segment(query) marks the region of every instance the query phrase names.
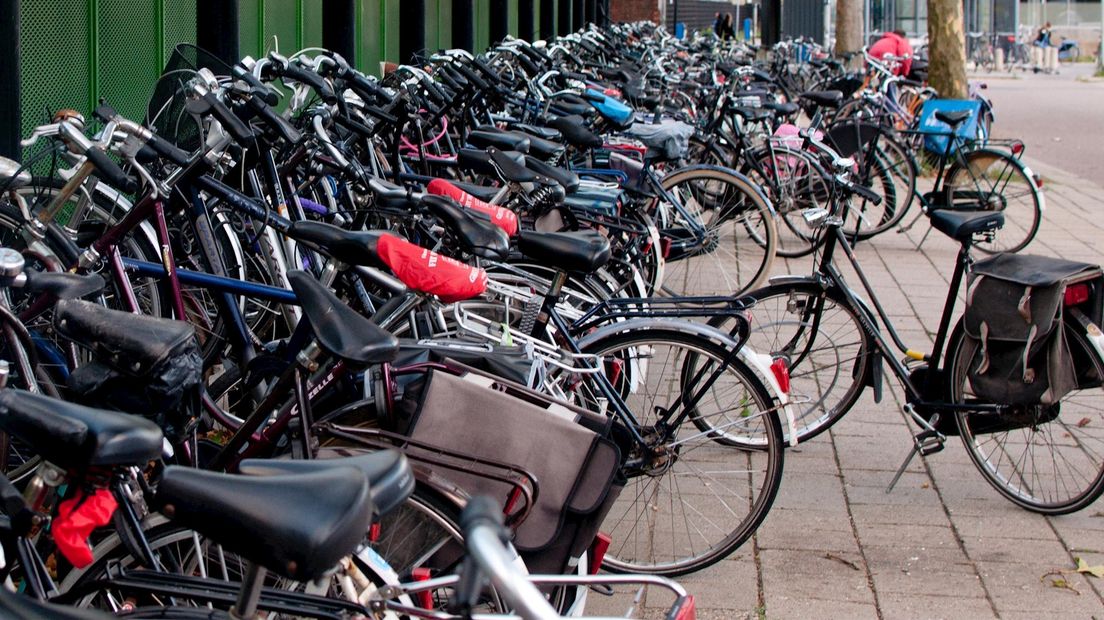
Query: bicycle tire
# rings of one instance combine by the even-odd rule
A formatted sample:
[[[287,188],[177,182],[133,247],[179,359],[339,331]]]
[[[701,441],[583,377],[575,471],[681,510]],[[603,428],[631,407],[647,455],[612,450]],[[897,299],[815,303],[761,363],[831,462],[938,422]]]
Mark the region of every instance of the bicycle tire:
[[[898,225],[910,208],[915,199],[915,191],[917,175],[917,166],[915,158],[909,150],[889,134],[883,133],[879,139],[874,165],[881,184],[885,186],[892,184],[893,188],[892,192],[883,192],[882,216],[875,225],[859,229],[857,240],[865,240],[889,230]],[[845,228],[845,232],[852,237],[856,231],[853,226]]]
[[[726,294],[738,294],[761,285],[768,275],[775,256],[778,236],[770,203],[747,177],[731,169],[709,166],[691,166],[674,171],[663,178],[661,184],[666,191],[681,198],[684,209],[704,227],[707,239],[703,246],[689,248],[684,256],[667,261],[661,290],[667,295],[676,296]],[[656,216],[663,236],[677,243],[694,238],[688,223],[669,212]]]
[[[799,442],[807,441],[832,427],[854,406],[869,381],[874,349],[873,339],[865,330],[860,319],[837,288],[826,288],[811,280],[773,284],[746,295],[741,299],[749,304],[750,332],[746,346],[755,352],[788,359],[791,404]],[[716,317],[710,320],[711,325],[734,334],[739,327],[730,317]],[[790,438],[788,428],[783,427],[787,446]]]
[[[777,224],[777,255],[788,258],[795,258],[809,255],[819,246],[823,238],[822,231],[809,226],[803,215],[803,210],[825,205],[831,195],[831,191],[821,168],[812,156],[806,152],[781,146],[763,146],[746,154],[743,172],[761,187],[774,208]]]
[[[1099,394],[1104,371],[1104,363],[1087,339],[1083,328],[1068,319],[1064,324],[1068,346],[1078,372],[1078,389],[1065,396],[1058,405],[1044,406],[1002,414],[978,414],[959,411],[955,416],[961,439],[972,461],[989,484],[1008,500],[1027,510],[1047,515],[1067,514],[1087,507],[1104,494],[1104,421]],[[960,320],[952,335],[945,362],[951,402],[968,402],[969,386],[966,371],[972,360],[966,360],[962,325]],[[1007,415],[1013,428],[994,427],[994,417],[1002,424]],[[1074,467],[1081,471],[1074,476]]]
[[[671,432],[676,443],[681,432],[690,432],[676,447],[663,450],[662,465],[627,473],[627,484],[605,518],[602,527],[614,539],[602,565],[609,570],[675,576],[701,570],[727,557],[751,537],[768,513],[781,483],[783,464],[782,429],[770,394],[753,372],[737,359],[728,366],[732,384],[700,400],[691,415],[704,419],[714,416],[703,407],[717,403],[720,415],[726,415],[730,404],[756,407],[753,413],[742,417],[744,425],[762,427],[754,432],[767,440],[755,450],[724,445],[688,419]],[[725,360],[727,352],[722,346],[700,337],[672,330],[654,329],[616,333],[587,344],[583,352],[602,357],[604,373],[642,424],[642,432],[648,432],[649,421],[655,419],[657,402],[686,392],[686,363],[703,364],[705,360]],[[594,407],[596,398],[584,394],[583,405]],[[722,510],[725,518],[714,521],[709,515]],[[584,376],[579,389],[594,389]],[[737,470],[726,470],[717,463],[731,462]],[[657,546],[656,531],[664,532],[664,540]],[[662,360],[674,362],[673,366],[658,367]],[[658,394],[662,386],[669,388],[667,394]],[[710,463],[704,471],[697,464]],[[661,436],[657,441],[672,443]]]
[[[974,245],[979,251],[990,254],[1005,252],[1013,253],[1024,249],[1035,237],[1041,224],[1043,198],[1030,171],[1021,161],[1004,151],[988,148],[980,148],[964,154],[964,162],[956,160],[948,170],[944,182],[948,200],[941,208],[972,210],[999,210],[1005,214],[1005,224],[994,236],[992,241],[980,241]]]

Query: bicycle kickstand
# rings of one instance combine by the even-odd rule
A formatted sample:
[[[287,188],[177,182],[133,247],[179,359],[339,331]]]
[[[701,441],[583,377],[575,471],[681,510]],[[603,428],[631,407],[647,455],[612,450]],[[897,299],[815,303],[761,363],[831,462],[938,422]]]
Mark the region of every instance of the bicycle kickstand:
[[[934,425],[938,423],[940,413],[933,414],[931,421],[925,419],[916,412],[911,403],[905,405],[904,409],[924,430],[913,436],[913,445],[884,492],[888,494],[893,490],[905,471],[917,454],[927,456],[942,451],[947,437],[942,433],[935,429]]]

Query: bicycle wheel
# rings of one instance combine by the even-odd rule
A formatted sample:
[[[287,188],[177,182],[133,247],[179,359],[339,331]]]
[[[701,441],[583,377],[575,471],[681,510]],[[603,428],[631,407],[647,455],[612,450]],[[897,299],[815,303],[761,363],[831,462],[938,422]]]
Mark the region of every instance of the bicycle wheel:
[[[1043,197],[1030,170],[1021,162],[1008,153],[993,149],[983,148],[964,154],[965,164],[957,160],[948,170],[944,184],[948,199],[947,208],[966,210],[991,210],[1004,212],[1005,223],[992,240],[976,243],[975,247],[984,253],[1018,252],[1028,245],[1038,232],[1043,208]]]
[[[835,288],[824,289],[818,282],[804,281],[772,285],[748,294],[742,299],[749,303],[750,335],[745,346],[756,352],[787,360],[790,378],[791,409],[794,414],[798,441],[803,442],[827,430],[848,412],[857,400],[868,381],[873,350],[873,340],[840,292]],[[717,317],[710,321],[711,325],[734,334],[737,326],[732,318]],[[751,446],[759,445],[763,440],[757,439]],[[789,431],[784,427],[788,446]]]
[[[878,137],[879,141],[869,173],[872,182],[863,184],[874,186],[876,191],[883,197],[883,204],[876,206],[871,205],[865,201],[859,206],[866,208],[866,212],[855,212],[854,204],[845,226],[845,232],[849,235],[853,235],[858,227],[858,239],[863,240],[891,229],[898,225],[911,206],[915,196],[917,165],[912,153],[898,140],[884,133]],[[856,226],[857,219],[862,216],[861,227]]]
[[[628,482],[601,525],[613,540],[603,563],[609,570],[674,576],[700,570],[726,557],[749,538],[768,513],[781,482],[783,463],[782,432],[772,397],[753,372],[737,359],[723,367],[722,375],[707,386],[687,380],[703,368],[721,369],[728,352],[712,342],[679,331],[658,329],[617,333],[587,345],[583,352],[600,356],[603,373],[640,423],[639,429],[651,445],[642,454],[637,447],[621,457],[626,462],[641,461],[644,465],[624,470]],[[715,440],[717,432],[701,431],[690,417],[706,421],[711,428],[723,430],[726,437],[742,434],[766,438],[759,449],[740,449]],[[591,381],[584,374],[575,394],[585,406],[598,407],[602,401]],[[706,391],[691,409],[678,416],[680,396]],[[672,429],[657,424],[659,415],[670,410],[683,421]]]
[[[744,171],[754,182],[758,183],[774,207],[777,220],[778,243],[776,253],[784,257],[800,257],[810,254],[819,244],[821,236],[818,230],[810,226],[804,218],[804,210],[826,205],[831,191],[820,168],[806,152],[779,146],[768,146],[748,154]]]
[[[736,294],[758,287],[767,277],[775,254],[778,236],[770,204],[746,176],[725,168],[702,166],[692,166],[675,171],[662,179],[662,186],[681,209],[657,200],[657,223],[661,226],[661,235],[671,242],[672,250],[665,268],[662,289],[664,293],[673,296]],[[695,230],[700,230],[704,239],[699,239]]]
[[[1014,407],[998,414],[958,412],[956,418],[960,435],[971,459],[988,482],[1002,495],[1017,505],[1034,512],[1051,515],[1067,514],[1088,506],[1104,493],[1104,411],[1101,407],[1100,391],[1104,374],[1104,363],[1087,339],[1083,328],[1067,322],[1063,325],[1069,349],[1078,371],[1078,388],[1065,396],[1058,404]],[[966,359],[961,323],[956,328],[945,361],[952,402],[976,402],[966,374],[974,358]]]

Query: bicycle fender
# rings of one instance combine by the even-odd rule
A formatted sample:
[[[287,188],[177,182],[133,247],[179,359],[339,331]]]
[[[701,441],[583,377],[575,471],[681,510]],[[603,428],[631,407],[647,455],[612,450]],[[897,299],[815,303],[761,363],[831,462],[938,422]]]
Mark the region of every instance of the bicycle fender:
[[[745,344],[738,353],[738,357],[752,369],[766,385],[777,401],[785,419],[789,438],[789,446],[794,447],[798,445],[798,437],[795,414],[791,405],[788,392],[783,391],[777,377],[771,368],[773,360],[771,355],[756,352]]]
[[[883,395],[883,381],[884,377],[883,356],[881,350],[875,347],[872,351],[867,363],[867,368],[856,370],[864,374],[863,385],[873,389],[875,403],[880,403]],[[855,292],[851,291],[864,315],[870,320],[872,324],[877,325],[876,315],[864,300]]]

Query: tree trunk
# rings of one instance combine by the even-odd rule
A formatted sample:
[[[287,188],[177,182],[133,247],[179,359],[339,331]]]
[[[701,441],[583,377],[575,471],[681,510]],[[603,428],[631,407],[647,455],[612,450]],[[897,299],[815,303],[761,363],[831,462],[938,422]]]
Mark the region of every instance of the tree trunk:
[[[931,86],[937,90],[941,98],[956,99],[963,99],[967,98],[966,61],[963,7],[961,0],[928,0],[929,70],[928,79]]]
[[[841,56],[847,53],[859,52],[863,46],[863,0],[838,0],[836,11],[836,31],[835,54]]]

